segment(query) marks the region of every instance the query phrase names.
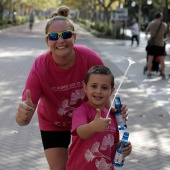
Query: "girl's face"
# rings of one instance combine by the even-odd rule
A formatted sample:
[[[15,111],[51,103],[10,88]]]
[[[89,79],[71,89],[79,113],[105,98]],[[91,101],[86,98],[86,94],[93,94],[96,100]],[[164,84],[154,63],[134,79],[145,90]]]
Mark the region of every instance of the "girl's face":
[[[66,59],[75,52],[72,51],[74,51],[73,47],[76,39],[76,34],[74,34],[70,37],[72,38],[64,39],[60,36],[59,36],[58,40],[49,40],[48,36],[47,38],[46,36],[46,41],[47,45],[52,53],[54,60],[56,59],[54,58]],[[57,32],[55,33],[62,32],[68,30],[72,30],[71,25],[70,27],[67,21],[59,20],[58,21],[54,21],[49,27],[48,29],[48,33],[50,33]]]
[[[88,100],[88,102],[95,108],[99,108],[97,109],[103,110],[103,109],[108,101],[111,95],[114,90],[114,87],[112,90],[111,85],[111,77],[109,75],[91,74],[88,82],[86,86],[84,83],[84,89],[87,94]]]

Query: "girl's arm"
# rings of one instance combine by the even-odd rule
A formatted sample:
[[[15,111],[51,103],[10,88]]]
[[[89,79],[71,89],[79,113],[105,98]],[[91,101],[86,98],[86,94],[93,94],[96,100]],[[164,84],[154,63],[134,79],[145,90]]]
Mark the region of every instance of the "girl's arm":
[[[127,146],[121,150],[123,150],[123,157],[125,157],[129,155],[132,151],[132,147],[131,142],[127,142],[125,145]]]
[[[99,109],[95,109],[97,110],[97,113],[94,120],[91,122],[90,123],[78,126],[76,130],[78,135],[79,135],[79,137],[83,139],[87,139],[93,135],[94,133],[98,132],[102,132],[106,131],[106,130],[111,122],[111,118],[102,118],[101,115],[101,111]]]

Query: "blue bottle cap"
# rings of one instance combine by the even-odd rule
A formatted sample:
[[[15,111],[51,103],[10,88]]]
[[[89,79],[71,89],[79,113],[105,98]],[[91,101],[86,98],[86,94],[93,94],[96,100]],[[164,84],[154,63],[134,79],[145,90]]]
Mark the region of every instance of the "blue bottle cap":
[[[124,132],[123,136],[129,137],[129,132]]]

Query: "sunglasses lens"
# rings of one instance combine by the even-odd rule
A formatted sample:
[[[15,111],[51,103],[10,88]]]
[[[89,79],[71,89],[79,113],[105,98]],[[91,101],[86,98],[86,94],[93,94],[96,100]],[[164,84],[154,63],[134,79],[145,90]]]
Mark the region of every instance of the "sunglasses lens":
[[[49,40],[58,40],[58,34],[56,33],[50,33],[49,36]]]
[[[72,37],[73,33],[70,31],[63,31],[65,32],[57,33],[49,33],[48,36],[49,40],[53,40],[54,41],[58,40],[58,39],[60,35],[63,39],[67,39]]]
[[[62,35],[63,39],[67,39],[72,37],[72,32],[70,31],[66,31],[62,33]]]

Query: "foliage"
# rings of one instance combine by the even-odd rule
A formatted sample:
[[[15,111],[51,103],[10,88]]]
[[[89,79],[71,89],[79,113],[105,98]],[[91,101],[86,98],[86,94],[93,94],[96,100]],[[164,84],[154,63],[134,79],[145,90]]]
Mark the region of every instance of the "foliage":
[[[61,2],[57,5],[62,6],[64,6],[62,5],[67,6],[71,9],[75,9],[80,8],[81,5],[83,5],[83,0],[82,1],[74,0],[62,0],[58,1]]]
[[[29,21],[29,17],[27,16],[17,16],[15,21],[16,23],[14,24],[18,25],[23,24]]]
[[[78,18],[78,20],[77,21],[82,24],[85,25],[86,25],[86,20],[82,18]]]
[[[52,11],[56,10],[60,6],[66,5],[72,10],[79,11],[78,20],[79,22],[96,31],[95,33],[101,35],[101,31],[105,35],[109,35],[114,36],[116,31],[116,36],[119,35],[120,30],[119,26],[114,26],[114,24],[111,25],[110,20],[111,12],[115,11],[119,7],[121,2],[125,6],[123,7],[128,8],[129,20],[130,25],[132,18],[139,19],[139,7],[140,7],[139,3],[141,2],[141,17],[140,21],[141,25],[145,25],[148,21],[152,20],[155,12],[159,10],[164,12],[165,21],[169,22],[170,10],[168,13],[168,8],[170,8],[170,0],[152,0],[152,4],[150,5],[147,4],[147,0],[83,0],[79,1],[73,0],[19,0],[0,0],[0,22],[3,26],[3,24],[9,24],[13,23],[18,24],[23,23],[28,21],[28,15],[32,10],[36,11],[36,16],[40,19],[50,16]],[[136,2],[135,8],[131,6],[132,1]],[[17,15],[15,16],[13,15],[16,10]]]
[[[98,37],[116,38],[120,39],[125,38],[124,35],[121,35],[120,32],[121,27],[119,26],[115,26],[114,24],[108,25],[108,24],[104,22],[100,22],[96,21],[95,24],[93,24],[89,21],[91,20],[87,20],[80,18],[79,17],[78,22],[79,24],[87,30],[91,32],[93,34]]]

